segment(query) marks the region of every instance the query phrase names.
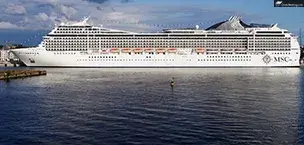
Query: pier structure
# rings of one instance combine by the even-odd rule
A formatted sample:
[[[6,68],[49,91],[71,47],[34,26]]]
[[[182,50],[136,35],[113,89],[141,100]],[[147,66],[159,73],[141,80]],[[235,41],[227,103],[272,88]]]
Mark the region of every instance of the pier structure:
[[[2,46],[0,46],[0,67],[10,67],[15,66],[13,67],[20,66],[22,64],[20,60],[12,53],[11,54],[10,49],[16,49],[16,46],[15,45],[9,46],[7,42],[6,45]]]
[[[7,50],[2,50],[4,49],[0,50],[0,61],[3,62],[7,61],[8,57],[9,59],[8,52]]]
[[[44,70],[2,70],[4,71],[0,71],[0,80],[6,80],[22,78],[29,77],[45,75],[48,73]]]

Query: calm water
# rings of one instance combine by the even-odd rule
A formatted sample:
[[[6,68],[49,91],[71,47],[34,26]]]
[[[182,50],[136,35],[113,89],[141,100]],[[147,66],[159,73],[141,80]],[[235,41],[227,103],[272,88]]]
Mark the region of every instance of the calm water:
[[[128,144],[161,145],[178,144],[182,145],[189,144],[260,144],[287,145],[304,143],[304,107],[303,103],[304,71],[298,68],[277,68],[243,69],[230,68],[220,69],[64,69],[52,68],[47,70],[49,75],[10,81],[10,83],[0,82],[0,145],[29,144],[34,145],[38,144],[53,145],[72,144],[76,145],[97,144]],[[176,85],[173,90],[169,87],[169,82],[172,76],[175,77]]]

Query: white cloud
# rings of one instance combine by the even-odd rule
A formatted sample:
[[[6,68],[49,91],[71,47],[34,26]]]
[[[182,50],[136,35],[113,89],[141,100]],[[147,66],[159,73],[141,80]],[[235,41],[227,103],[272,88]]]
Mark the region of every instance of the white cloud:
[[[6,13],[13,14],[25,14],[27,12],[25,8],[21,5],[17,5],[12,4],[8,5],[5,11]]]
[[[70,6],[60,5],[59,6],[60,12],[64,14],[67,18],[70,18],[77,13],[77,10],[74,8]]]
[[[181,24],[190,24],[186,26],[193,26],[197,24],[202,24],[203,21],[211,21],[216,22],[225,19],[234,12],[227,11],[220,9],[216,9],[212,8],[208,9],[203,9],[199,6],[183,6],[183,8],[171,5],[159,6],[137,5],[134,3],[130,4],[123,4],[118,1],[115,3],[104,3],[104,4],[88,2],[87,0],[13,0],[15,1],[7,0],[0,0],[4,3],[15,3],[10,5],[12,10],[15,10],[15,13],[4,14],[0,9],[0,18],[5,21],[16,27],[14,28],[37,29],[51,29],[57,23],[71,21],[78,21],[87,16],[91,16],[90,23],[97,25],[102,24],[106,27],[125,29],[131,31],[150,31],[160,29],[163,27],[167,27],[172,26],[172,23]],[[166,26],[158,26],[152,24],[163,24]],[[21,6],[18,13],[15,8]],[[172,27],[183,27],[175,25]]]
[[[20,29],[20,27],[16,25],[12,24],[9,22],[0,22],[0,29]]]
[[[35,18],[39,21],[46,21],[50,18],[49,17],[47,14],[43,13],[40,13],[36,15],[35,14]]]
[[[55,5],[60,2],[58,1],[60,0],[18,0],[21,1],[24,3],[28,3],[39,4],[48,4]]]

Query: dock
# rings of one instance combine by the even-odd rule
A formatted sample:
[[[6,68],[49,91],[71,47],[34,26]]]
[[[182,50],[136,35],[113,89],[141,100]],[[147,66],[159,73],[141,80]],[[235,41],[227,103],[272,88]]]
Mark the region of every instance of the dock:
[[[0,73],[0,80],[6,80],[22,78],[37,76],[47,75],[47,72],[44,70],[1,70]]]

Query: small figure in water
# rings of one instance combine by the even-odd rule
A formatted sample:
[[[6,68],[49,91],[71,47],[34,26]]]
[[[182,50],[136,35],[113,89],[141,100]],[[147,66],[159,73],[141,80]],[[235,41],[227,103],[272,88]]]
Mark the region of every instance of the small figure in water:
[[[173,87],[174,87],[174,77],[172,77],[172,79],[170,83],[170,86]]]

